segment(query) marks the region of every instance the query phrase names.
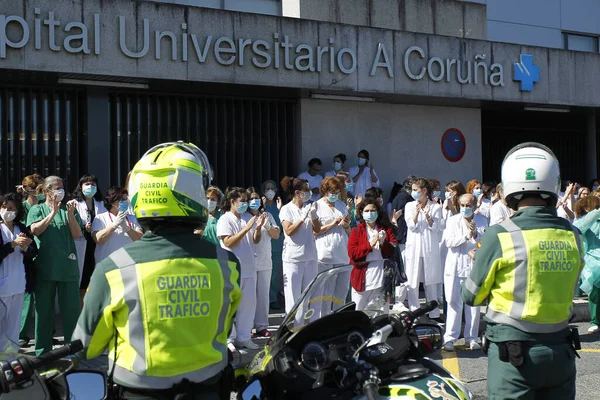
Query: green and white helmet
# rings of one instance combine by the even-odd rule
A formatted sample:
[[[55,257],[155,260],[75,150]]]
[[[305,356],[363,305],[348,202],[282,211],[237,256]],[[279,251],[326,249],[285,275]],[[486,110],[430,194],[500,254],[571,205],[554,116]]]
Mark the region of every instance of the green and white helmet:
[[[536,142],[527,142],[516,146],[507,153],[502,165],[502,185],[506,202],[511,208],[516,209],[518,203],[524,195],[535,194],[553,204],[557,201],[561,183],[559,163],[555,155],[548,147]]]

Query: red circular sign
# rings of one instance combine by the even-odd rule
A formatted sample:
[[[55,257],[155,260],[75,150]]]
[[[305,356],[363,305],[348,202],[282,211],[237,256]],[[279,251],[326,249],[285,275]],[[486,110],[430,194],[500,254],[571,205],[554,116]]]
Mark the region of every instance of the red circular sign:
[[[460,161],[463,157],[465,153],[466,149],[466,140],[463,134],[459,130],[454,128],[450,128],[442,135],[441,144],[442,153],[447,160],[451,162],[456,162]]]

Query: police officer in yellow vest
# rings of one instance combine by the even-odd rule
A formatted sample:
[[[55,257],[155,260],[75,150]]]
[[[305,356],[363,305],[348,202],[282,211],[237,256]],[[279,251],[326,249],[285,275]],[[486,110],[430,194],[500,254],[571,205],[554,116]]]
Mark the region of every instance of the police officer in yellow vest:
[[[239,267],[236,257],[193,234],[194,229],[206,222],[208,211],[205,190],[212,178],[207,157],[194,145],[177,142],[161,144],[149,150],[136,164],[130,176],[129,195],[135,215],[147,232],[141,239],[115,252],[96,266],[74,336],[83,341],[85,358],[95,358],[109,348],[109,372],[114,371],[114,382],[118,384],[124,397],[172,399],[229,399],[230,388],[225,379],[228,362],[227,340],[233,317],[242,296],[238,283]]]
[[[488,351],[488,399],[575,399],[577,332],[570,329],[568,323],[572,310],[572,301],[583,262],[583,251],[580,232],[565,219],[557,217],[555,207],[560,186],[559,163],[550,149],[538,143],[525,143],[515,147],[507,154],[502,165],[502,185],[508,205],[517,211],[513,217],[501,224],[489,228],[482,237],[480,249],[476,250],[472,272],[462,288],[462,297],[465,303],[472,306],[479,306],[488,298],[489,304],[485,318],[487,322],[484,344]]]

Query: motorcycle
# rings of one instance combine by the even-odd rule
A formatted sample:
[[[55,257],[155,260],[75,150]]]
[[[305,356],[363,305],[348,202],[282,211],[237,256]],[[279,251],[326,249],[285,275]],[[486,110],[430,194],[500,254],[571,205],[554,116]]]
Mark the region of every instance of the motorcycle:
[[[473,396],[466,387],[448,371],[425,355],[440,349],[443,343],[443,332],[439,325],[417,323],[418,319],[438,306],[437,302],[428,303],[416,311],[389,315],[386,310],[371,319],[365,312],[355,310],[355,303],[345,303],[346,292],[336,290],[338,282],[344,282],[353,267],[349,265],[321,272],[304,292],[266,347],[258,353],[246,368],[246,386],[238,394],[238,400],[289,399],[385,399],[419,399],[470,400]]]

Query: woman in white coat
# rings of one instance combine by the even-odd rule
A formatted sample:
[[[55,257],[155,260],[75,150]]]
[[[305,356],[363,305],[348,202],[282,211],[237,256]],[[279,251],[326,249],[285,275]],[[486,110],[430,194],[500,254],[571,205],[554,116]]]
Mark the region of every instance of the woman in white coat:
[[[411,310],[419,309],[419,283],[423,282],[427,301],[435,300],[439,302],[441,297],[440,286],[443,277],[440,252],[442,207],[431,200],[431,188],[427,179],[419,178],[413,182],[411,195],[416,201],[407,204],[405,210],[405,219],[408,228],[405,255],[405,264],[408,281],[408,302]],[[441,312],[437,309],[430,312],[429,316],[433,319],[439,318]]]
[[[465,321],[464,334],[466,345],[473,350],[478,350],[481,346],[477,343],[480,312],[479,307],[464,307],[461,295],[461,284],[469,277],[472,267],[472,262],[469,252],[477,247],[479,241],[488,225],[485,217],[480,214],[475,214],[476,200],[472,194],[465,194],[460,197],[460,213],[449,218],[443,237],[443,241],[448,250],[444,271],[444,281],[445,295],[447,303],[446,330],[444,337],[444,350],[449,351],[454,351],[454,345],[460,334],[463,309],[465,314]]]
[[[84,225],[82,228],[83,235],[75,239],[76,248],[80,274],[80,296],[82,301],[88,287],[90,279],[96,264],[94,256],[96,245],[91,234],[93,221],[96,216],[107,211],[103,203],[103,198],[98,186],[98,181],[97,177],[91,174],[85,174],[79,181],[73,193],[73,201]]]

